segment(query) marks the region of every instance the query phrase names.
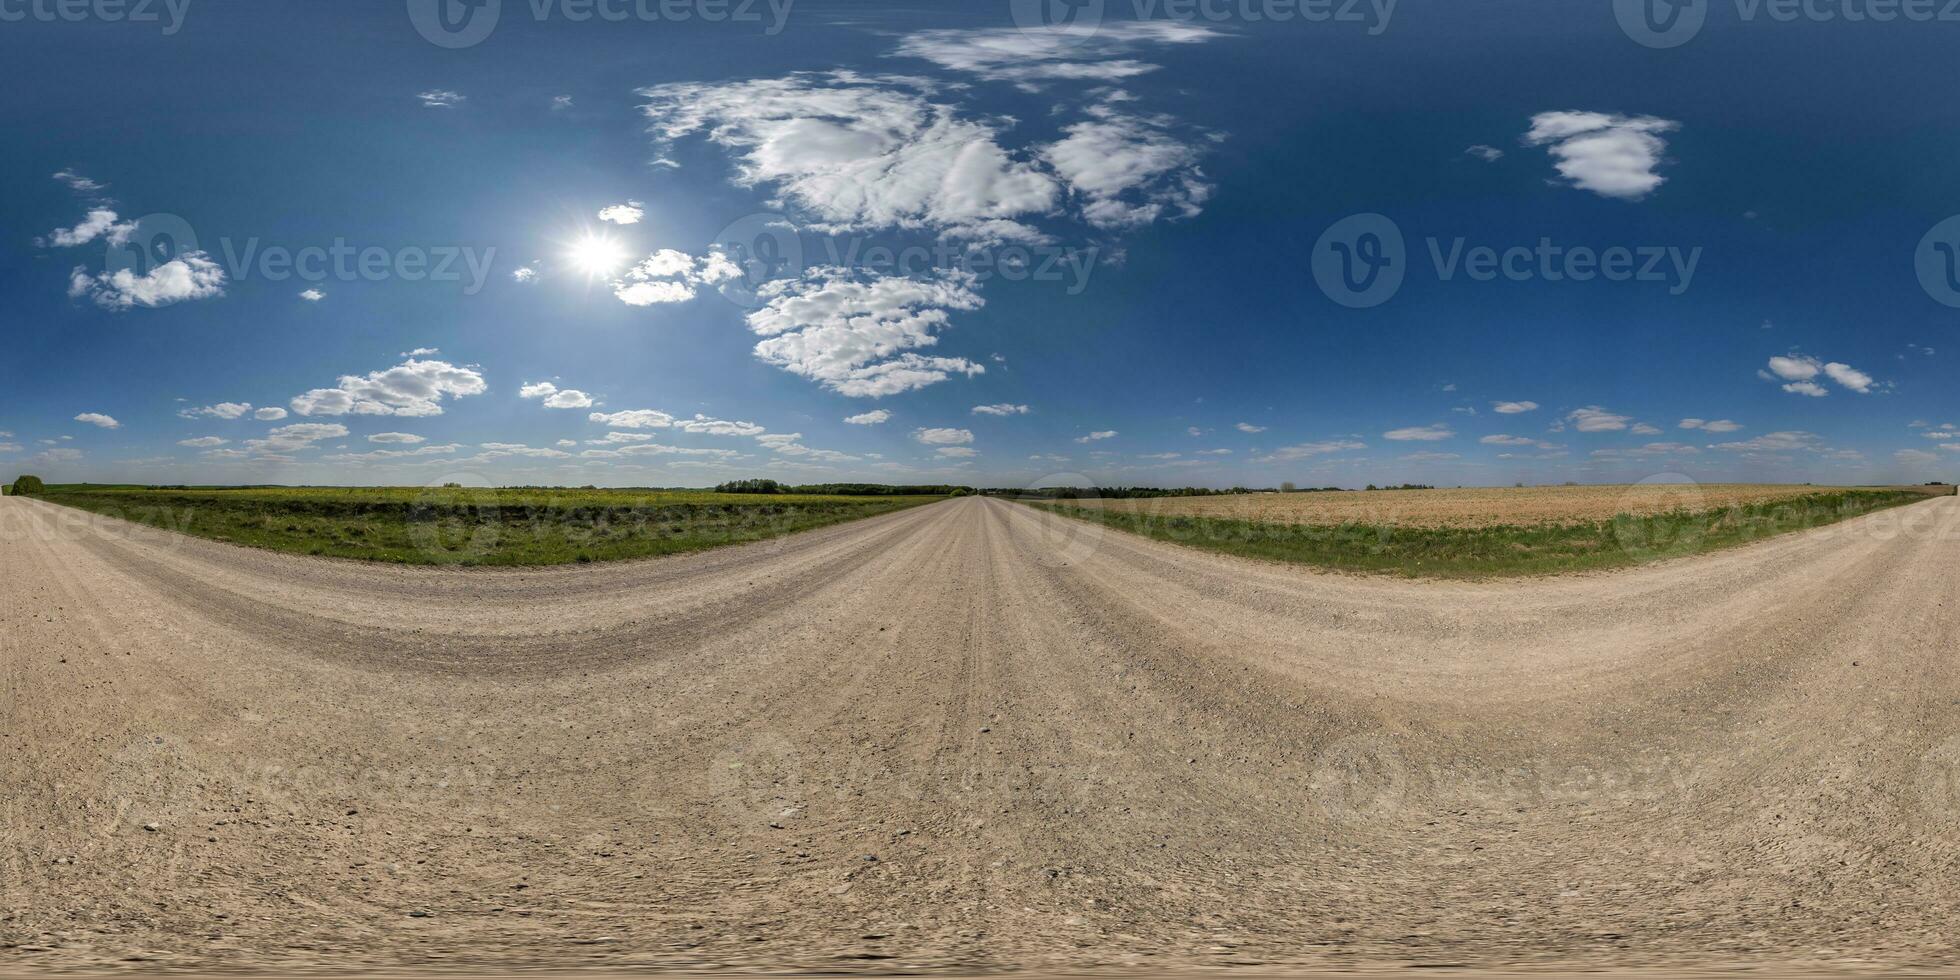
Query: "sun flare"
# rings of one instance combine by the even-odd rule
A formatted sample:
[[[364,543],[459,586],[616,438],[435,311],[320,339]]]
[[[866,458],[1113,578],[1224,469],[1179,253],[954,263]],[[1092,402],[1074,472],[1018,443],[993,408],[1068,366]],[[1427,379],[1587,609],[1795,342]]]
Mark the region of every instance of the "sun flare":
[[[622,245],[610,238],[596,235],[588,235],[572,246],[567,256],[572,265],[594,278],[603,278],[615,273],[627,262],[627,253]]]

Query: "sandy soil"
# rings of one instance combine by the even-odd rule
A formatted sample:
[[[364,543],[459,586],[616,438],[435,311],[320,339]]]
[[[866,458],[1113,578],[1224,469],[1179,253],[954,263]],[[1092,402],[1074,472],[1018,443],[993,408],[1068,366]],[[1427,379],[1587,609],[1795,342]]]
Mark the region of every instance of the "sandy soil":
[[[1180,549],[998,501],[967,498],[743,548],[631,564],[471,571],[380,567],[256,552],[101,520],[59,521],[51,504],[0,497],[0,969],[789,968],[830,971],[1475,966],[1960,967],[1960,658],[1960,499],[1938,499],[1708,557],[1621,573],[1513,583],[1424,583],[1325,575]]]
[[[1835,488],[1791,485],[1655,483],[1646,484],[1339,492],[1241,494],[1187,497],[1064,501],[1072,505],[1166,516],[1187,515],[1281,523],[1326,524],[1359,523],[1417,527],[1481,527],[1499,524],[1572,524],[1609,520],[1619,514],[1653,514],[1681,510],[1697,511],[1827,492]]]

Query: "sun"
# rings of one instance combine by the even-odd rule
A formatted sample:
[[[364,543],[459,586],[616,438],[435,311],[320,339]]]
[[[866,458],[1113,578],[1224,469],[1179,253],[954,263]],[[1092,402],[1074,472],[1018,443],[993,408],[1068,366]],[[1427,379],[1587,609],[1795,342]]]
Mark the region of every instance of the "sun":
[[[604,278],[617,272],[627,261],[627,253],[621,245],[608,237],[589,234],[570,247],[567,257],[572,265],[594,278]]]

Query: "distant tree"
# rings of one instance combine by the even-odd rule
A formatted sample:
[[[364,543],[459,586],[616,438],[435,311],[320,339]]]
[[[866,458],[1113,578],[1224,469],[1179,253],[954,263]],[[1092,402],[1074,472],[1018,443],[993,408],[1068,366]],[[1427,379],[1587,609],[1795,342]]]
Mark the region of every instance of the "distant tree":
[[[22,496],[39,494],[45,492],[45,485],[40,477],[29,475],[20,475],[11,486],[11,495]]]
[[[716,492],[739,494],[779,494],[784,492],[782,485],[773,479],[749,479],[726,482],[716,487]]]
[[[1292,493],[1297,491],[1296,484],[1291,481],[1283,481],[1280,486],[1281,493]]]

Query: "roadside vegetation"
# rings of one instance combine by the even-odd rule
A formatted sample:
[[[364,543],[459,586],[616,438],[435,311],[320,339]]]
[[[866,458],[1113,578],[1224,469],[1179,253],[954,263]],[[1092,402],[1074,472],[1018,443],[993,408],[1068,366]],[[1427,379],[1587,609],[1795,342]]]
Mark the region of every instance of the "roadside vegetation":
[[[476,565],[546,565],[666,555],[753,541],[890,512],[944,499],[944,495],[736,494],[681,490],[411,488],[251,487],[229,488],[51,485],[34,494],[48,502],[215,540],[294,553],[415,564]]]
[[[1161,540],[1242,556],[1306,564],[1335,570],[1399,574],[1412,577],[1475,578],[1532,575],[1615,568],[1714,551],[1956,492],[1952,486],[1824,490],[1792,488],[1804,492],[1719,506],[1676,509],[1651,513],[1620,513],[1606,519],[1507,521],[1502,510],[1494,511],[1488,523],[1431,527],[1385,520],[1318,523],[1167,512],[1146,507],[1088,506],[1073,502],[1028,501],[1031,506]],[[1407,491],[1446,494],[1452,491]]]

